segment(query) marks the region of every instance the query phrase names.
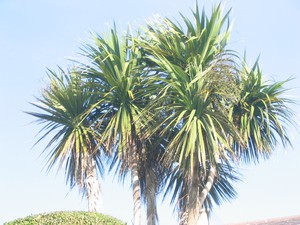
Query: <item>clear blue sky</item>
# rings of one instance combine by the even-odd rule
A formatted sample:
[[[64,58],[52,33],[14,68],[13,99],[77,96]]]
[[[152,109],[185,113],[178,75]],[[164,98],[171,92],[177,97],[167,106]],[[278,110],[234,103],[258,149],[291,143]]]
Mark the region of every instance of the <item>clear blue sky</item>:
[[[29,123],[34,119],[22,112],[35,110],[29,104],[45,85],[46,79],[46,67],[54,68],[58,65],[64,67],[69,63],[67,58],[76,56],[82,43],[89,41],[89,32],[94,31],[101,34],[107,30],[107,25],[115,21],[118,27],[126,28],[128,23],[138,26],[146,20],[157,14],[179,18],[178,11],[188,15],[195,4],[195,0],[130,0],[126,1],[74,0],[25,0],[0,0],[0,64],[1,72],[0,103],[1,107],[0,116],[0,223],[33,214],[62,210],[86,210],[86,204],[75,188],[71,193],[65,183],[63,172],[51,171],[48,175],[43,167],[45,160],[41,153],[45,143],[40,144],[32,149],[39,126]],[[295,89],[290,92],[292,99],[299,100],[300,92],[299,66],[300,62],[300,2],[296,0],[263,1],[259,0],[246,1],[236,0],[226,0],[225,9],[233,8],[231,15],[234,22],[230,48],[239,51],[242,55],[246,48],[248,60],[254,62],[259,54],[261,67],[269,79],[282,80],[292,76],[296,77],[289,85]],[[291,138],[295,150],[279,148],[272,159],[257,166],[246,167],[242,166],[245,181],[236,185],[240,196],[231,203],[215,208],[212,220],[217,224],[300,214],[300,152],[298,148],[300,144],[299,134],[291,130]],[[117,178],[113,180],[113,175],[109,175],[102,182],[104,212],[130,223],[132,216],[132,203],[129,183],[119,184]],[[160,225],[176,225],[176,220],[167,200],[159,207]],[[199,0],[199,5],[206,4],[206,11],[210,11],[212,4],[217,1]],[[300,106],[293,106],[298,122]]]

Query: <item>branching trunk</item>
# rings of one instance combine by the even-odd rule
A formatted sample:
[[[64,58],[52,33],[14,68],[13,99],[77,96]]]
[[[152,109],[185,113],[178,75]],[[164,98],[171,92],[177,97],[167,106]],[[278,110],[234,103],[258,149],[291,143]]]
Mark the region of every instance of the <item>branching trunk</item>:
[[[204,187],[200,193],[200,175],[199,166],[195,161],[194,166],[193,171],[192,171],[189,183],[189,191],[187,195],[187,204],[186,215],[187,217],[185,225],[196,225],[200,224],[200,216],[205,216],[203,210],[203,205],[213,185],[216,174],[216,168],[212,165],[207,176],[206,183]]]
[[[93,212],[98,212],[101,210],[100,203],[100,192],[101,194],[99,182],[97,177],[95,161],[91,155],[88,160],[87,170],[86,179],[85,184],[86,182],[86,196],[88,203],[88,211]]]
[[[199,201],[200,201],[201,209],[203,205],[205,200],[207,197],[207,196],[213,185],[216,174],[216,167],[212,166],[211,166],[207,179],[205,186],[201,193]]]

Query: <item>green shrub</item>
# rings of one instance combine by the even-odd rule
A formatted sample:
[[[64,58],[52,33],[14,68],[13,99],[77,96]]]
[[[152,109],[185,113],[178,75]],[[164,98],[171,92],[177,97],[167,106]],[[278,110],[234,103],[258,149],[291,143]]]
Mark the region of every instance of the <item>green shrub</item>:
[[[127,224],[113,217],[97,213],[91,212],[55,212],[53,213],[45,214],[41,214],[25,217],[27,218],[19,219],[3,224],[5,225],[123,225]]]

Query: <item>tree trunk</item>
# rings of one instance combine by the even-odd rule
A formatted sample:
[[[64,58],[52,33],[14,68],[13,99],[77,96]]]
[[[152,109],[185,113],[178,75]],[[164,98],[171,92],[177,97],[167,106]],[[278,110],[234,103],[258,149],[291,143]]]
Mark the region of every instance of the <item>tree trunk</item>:
[[[203,205],[212,186],[214,182],[214,179],[216,175],[216,168],[212,165],[208,174],[206,184],[200,194],[199,191],[200,186],[199,177],[199,171],[198,164],[194,162],[194,168],[192,173],[190,174],[192,175],[190,183],[190,190],[188,194],[188,198],[187,219],[187,225],[197,225],[203,222],[202,219],[200,222],[200,215],[203,214]]]
[[[187,198],[189,191],[187,191],[188,187],[183,189],[182,189],[179,196],[179,203],[178,201],[180,211],[179,214],[180,219],[179,224],[180,225],[185,225],[187,224],[188,212],[187,208],[188,208],[187,204],[189,203],[187,202],[188,196]],[[180,202],[183,201],[183,203]]]
[[[202,205],[200,205],[199,196],[200,180],[199,175],[199,162],[195,161],[193,171],[191,171],[190,177],[188,183],[189,183],[188,194],[187,199],[188,197],[187,204],[187,225],[197,225],[199,220],[200,214],[200,212]],[[198,158],[194,157],[195,160]]]
[[[200,197],[200,201],[201,209],[203,205],[205,200],[206,199],[209,192],[213,185],[216,174],[216,167],[212,166],[211,166],[207,179],[206,184],[204,188],[201,193]]]
[[[88,211],[93,212],[98,212],[101,210],[100,207],[100,187],[99,182],[97,177],[95,159],[91,156],[89,156],[86,175],[86,182],[85,180],[86,186],[86,196],[88,203]]]
[[[196,205],[195,210],[192,211],[191,215],[192,219],[190,224],[189,222],[188,225],[208,225],[208,223],[207,212],[203,209],[203,205],[208,195],[208,194],[212,187],[214,182],[214,179],[216,175],[216,169],[213,165],[210,169],[209,174],[208,174],[206,183],[199,197],[197,195],[197,207]]]
[[[209,224],[207,212],[203,209],[200,211],[200,216],[199,218],[198,225],[207,225]]]
[[[156,200],[156,194],[157,182],[153,171],[151,170],[149,171],[147,171],[146,178],[146,194],[147,212],[147,225],[156,225],[158,221],[157,209]]]
[[[138,167],[137,160],[134,153],[133,157],[134,157],[131,170],[132,184],[133,196],[134,210],[133,208],[134,218],[134,225],[141,225],[141,194],[139,178],[138,173]]]

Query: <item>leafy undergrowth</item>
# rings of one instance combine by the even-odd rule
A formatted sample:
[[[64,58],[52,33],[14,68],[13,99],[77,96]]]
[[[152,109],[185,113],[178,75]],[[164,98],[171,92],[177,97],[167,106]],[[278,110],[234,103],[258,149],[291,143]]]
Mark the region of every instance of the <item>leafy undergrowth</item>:
[[[18,219],[10,222],[4,223],[4,225],[125,225],[127,224],[113,217],[105,215],[99,213],[89,212],[55,212],[53,213],[45,214],[41,214],[29,216],[22,219]]]

